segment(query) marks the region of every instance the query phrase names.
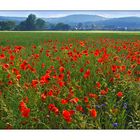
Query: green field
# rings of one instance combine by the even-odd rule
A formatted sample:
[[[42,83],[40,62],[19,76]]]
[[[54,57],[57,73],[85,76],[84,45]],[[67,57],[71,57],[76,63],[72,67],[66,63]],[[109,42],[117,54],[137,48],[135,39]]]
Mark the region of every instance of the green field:
[[[8,32],[0,32],[0,100],[1,104],[0,111],[0,129],[81,129],[140,129],[140,47],[140,32],[131,32],[87,31],[72,31],[64,32],[66,31],[22,32]]]
[[[39,44],[43,42],[45,40],[53,39],[54,40],[65,41],[70,38],[79,39],[93,39],[106,38],[123,39],[139,39],[140,37],[140,32],[125,32],[117,31],[119,32],[103,31],[105,32],[99,31],[50,31],[52,32],[47,31],[41,32],[37,31],[35,32],[29,31],[27,31],[22,32],[0,32],[0,37],[1,45],[9,45],[9,42],[6,41],[10,41],[10,45],[26,45]]]

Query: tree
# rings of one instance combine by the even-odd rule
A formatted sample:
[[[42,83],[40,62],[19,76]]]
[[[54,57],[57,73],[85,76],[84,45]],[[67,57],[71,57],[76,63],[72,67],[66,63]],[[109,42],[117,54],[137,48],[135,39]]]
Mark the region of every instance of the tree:
[[[55,30],[55,24],[50,23],[47,25],[48,29],[49,30]]]
[[[36,20],[36,29],[39,30],[40,30],[44,29],[45,25],[45,21],[43,19],[39,18]]]
[[[45,22],[46,23],[43,19],[39,18],[37,20],[36,15],[32,14],[30,14],[25,21],[22,21],[16,28],[16,30],[25,30],[29,31],[36,30],[43,30],[45,26]]]
[[[36,30],[36,16],[33,14],[31,14],[27,17],[26,22],[26,30]]]
[[[82,23],[78,23],[77,28],[78,26],[79,31],[80,30],[83,28],[83,24]]]
[[[55,30],[70,30],[71,27],[67,24],[62,23],[58,23],[57,25],[56,23]]]
[[[14,29],[16,25],[14,21],[1,21],[0,24],[0,30],[14,30]]]
[[[22,21],[19,25],[16,26],[15,30],[19,30],[23,31],[26,30],[26,21]]]

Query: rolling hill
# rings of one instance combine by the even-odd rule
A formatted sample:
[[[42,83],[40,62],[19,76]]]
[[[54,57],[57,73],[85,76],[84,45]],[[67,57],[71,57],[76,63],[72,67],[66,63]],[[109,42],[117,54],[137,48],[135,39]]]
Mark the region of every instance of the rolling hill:
[[[74,14],[76,15],[70,15],[62,17],[54,18],[43,18],[47,23],[52,24],[63,23],[68,24],[72,27],[76,27],[79,23],[81,23],[85,26],[94,26],[94,29],[110,29],[112,30],[117,29],[121,29],[140,30],[140,17],[130,17],[112,18],[106,18],[101,16],[95,15],[77,14],[78,15]],[[26,19],[26,17],[12,17],[0,16],[0,21],[15,21],[17,25],[18,24]],[[82,28],[85,29],[85,28],[86,27]]]
[[[25,20],[27,18],[25,17],[12,17],[0,16],[0,21],[15,21],[17,24],[20,23],[20,22]]]
[[[110,26],[115,27],[126,28],[124,27],[131,28],[139,28],[140,30],[140,17],[124,17],[122,18],[114,18],[103,21],[98,21],[94,24],[97,24],[99,27],[99,25],[105,27],[110,27],[108,26],[112,27]]]
[[[77,23],[91,22],[102,21],[106,20],[107,18],[95,15],[84,15],[81,14],[77,15],[71,15],[63,17],[55,18],[49,18],[45,20],[51,23],[56,23],[54,24],[61,22],[68,24]]]

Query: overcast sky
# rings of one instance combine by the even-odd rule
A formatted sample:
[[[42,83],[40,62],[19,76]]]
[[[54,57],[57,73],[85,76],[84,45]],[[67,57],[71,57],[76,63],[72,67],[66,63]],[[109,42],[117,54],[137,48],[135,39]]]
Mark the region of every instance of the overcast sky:
[[[12,17],[10,16],[19,17],[27,17],[30,13],[31,15],[31,13],[36,15],[38,17],[43,17],[47,18],[54,17],[62,17],[67,15],[76,14],[82,14],[97,15],[106,17],[110,18],[121,17],[136,16],[140,17],[140,10],[138,11],[106,11],[108,10],[104,11],[103,10],[101,11],[86,11],[88,10],[84,11],[85,10],[81,11],[60,11],[50,10],[46,11],[48,10],[44,11],[43,10],[41,11],[0,11],[0,16],[8,16]]]

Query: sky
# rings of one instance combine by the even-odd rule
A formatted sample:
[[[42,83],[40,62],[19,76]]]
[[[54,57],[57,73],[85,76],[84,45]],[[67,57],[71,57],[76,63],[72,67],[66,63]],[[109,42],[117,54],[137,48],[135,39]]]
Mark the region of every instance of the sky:
[[[61,11],[63,10],[48,10],[44,11],[46,10],[35,11],[37,10],[27,11],[28,10],[24,11],[20,10],[14,11],[15,10],[9,11],[4,11],[0,10],[0,16],[18,17],[27,17],[30,13],[34,14],[38,17],[45,18],[50,18],[61,17],[74,14],[84,14],[93,15],[97,15],[109,18],[127,17],[131,16],[135,16],[140,17],[140,10],[126,11],[122,11],[116,10],[118,11],[101,10],[95,10],[97,11],[91,10],[93,11],[83,10],[79,11],[69,10]]]

